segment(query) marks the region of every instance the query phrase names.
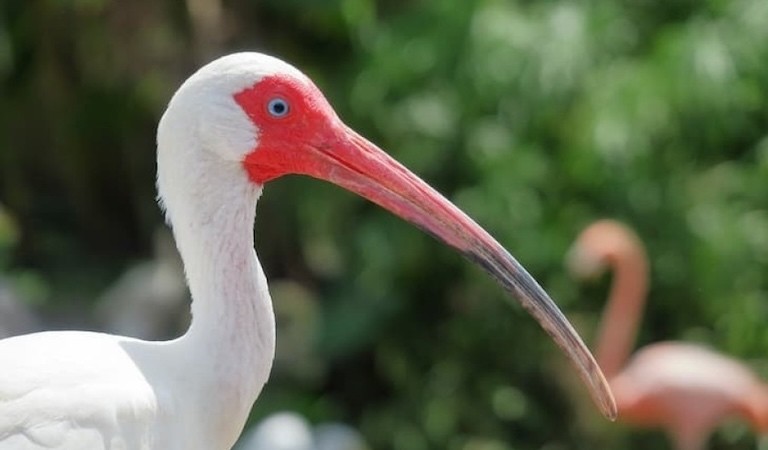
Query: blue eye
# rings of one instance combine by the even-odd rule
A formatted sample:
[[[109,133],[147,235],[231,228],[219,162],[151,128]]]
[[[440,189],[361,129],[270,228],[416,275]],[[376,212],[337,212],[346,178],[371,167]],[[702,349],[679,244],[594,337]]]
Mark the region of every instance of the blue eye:
[[[281,118],[286,116],[290,110],[289,105],[287,101],[283,99],[278,97],[270,100],[267,105],[267,109],[270,115],[276,118]]]

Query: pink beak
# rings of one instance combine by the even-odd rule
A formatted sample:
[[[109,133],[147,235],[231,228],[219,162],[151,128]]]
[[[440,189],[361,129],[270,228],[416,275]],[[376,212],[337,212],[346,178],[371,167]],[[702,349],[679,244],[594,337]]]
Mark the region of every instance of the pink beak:
[[[245,166],[255,173],[298,173],[329,181],[366,198],[387,209],[461,252],[466,258],[479,265],[519,300],[523,307],[531,313],[567,356],[589,389],[593,399],[607,418],[614,419],[617,413],[615,402],[602,372],[587,347],[554,302],[518,262],[491,236],[458,208],[423,181],[379,148],[339,122],[333,124],[332,137],[317,136],[313,143],[306,143],[302,149],[292,149],[292,157],[277,148],[273,155],[268,148],[259,149],[245,160]]]

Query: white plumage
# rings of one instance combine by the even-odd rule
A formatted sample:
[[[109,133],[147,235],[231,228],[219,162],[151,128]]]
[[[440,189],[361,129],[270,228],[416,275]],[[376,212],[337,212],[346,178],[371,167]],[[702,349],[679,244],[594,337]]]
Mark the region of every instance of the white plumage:
[[[254,401],[268,377],[274,352],[274,317],[264,275],[253,249],[253,220],[261,186],[250,182],[239,161],[256,146],[256,130],[231,96],[256,82],[266,74],[298,72],[275,58],[256,54],[235,54],[215,61],[189,78],[173,98],[158,128],[158,189],[181,252],[194,301],[192,326],[184,336],[169,342],[151,342],[99,333],[73,331],[39,333],[0,340],[0,450],[93,450],[108,449],[209,450],[228,449],[235,443]]]
[[[227,450],[235,444],[251,408],[270,374],[275,348],[275,319],[265,277],[253,248],[255,208],[264,182],[285,174],[298,173],[325,179],[374,201],[434,235],[485,269],[522,302],[569,356],[606,415],[615,414],[615,405],[600,371],[586,347],[553,302],[527,272],[492,237],[447,200],[379,149],[344,125],[312,82],[292,66],[268,56],[250,52],[223,57],[205,66],[187,80],[174,95],[158,126],[158,190],[181,255],[192,299],[192,322],[186,334],[172,341],[154,342],[91,332],[46,332],[0,340],[0,450]]]

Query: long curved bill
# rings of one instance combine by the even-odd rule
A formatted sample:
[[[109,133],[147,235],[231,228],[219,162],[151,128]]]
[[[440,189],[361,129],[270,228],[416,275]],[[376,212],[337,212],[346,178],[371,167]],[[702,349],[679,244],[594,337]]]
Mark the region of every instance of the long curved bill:
[[[334,126],[334,136],[321,139],[300,150],[304,164],[294,166],[292,171],[329,181],[368,199],[410,222],[460,252],[467,258],[480,266],[516,297],[525,309],[533,315],[566,355],[587,386],[593,399],[605,416],[611,419],[616,417],[616,405],[605,378],[587,347],[554,302],[527,272],[496,240],[453,204],[390,156],[345,125],[339,123]]]

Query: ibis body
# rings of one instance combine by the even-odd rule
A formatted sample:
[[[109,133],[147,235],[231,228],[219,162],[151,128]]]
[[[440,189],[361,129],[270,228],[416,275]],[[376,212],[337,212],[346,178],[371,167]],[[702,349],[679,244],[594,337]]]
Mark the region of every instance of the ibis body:
[[[343,124],[315,85],[297,69],[275,58],[257,53],[240,53],[223,57],[199,69],[177,90],[159,124],[157,139],[158,192],[182,259],[192,299],[192,322],[187,332],[175,340],[154,342],[98,333],[74,331],[32,334],[0,340],[0,450],[222,450],[231,448],[239,436],[249,412],[269,375],[275,349],[275,320],[265,276],[254,250],[253,225],[257,201],[266,182],[286,174],[301,174],[327,180],[367,198],[425,230],[487,270],[529,310],[568,355],[606,415],[613,415],[615,407],[607,385],[591,354],[553,302],[523,268],[496,241],[456,207],[388,155]]]

